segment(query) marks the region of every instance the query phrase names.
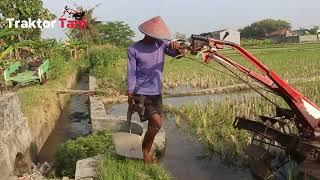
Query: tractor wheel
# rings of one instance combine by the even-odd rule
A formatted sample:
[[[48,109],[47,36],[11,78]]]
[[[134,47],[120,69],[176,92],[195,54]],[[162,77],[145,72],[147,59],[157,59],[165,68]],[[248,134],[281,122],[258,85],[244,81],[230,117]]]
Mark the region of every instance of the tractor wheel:
[[[43,85],[47,83],[48,79],[46,72],[43,77],[42,81],[40,81],[40,84]]]
[[[18,83],[13,81],[12,84],[13,89]]]

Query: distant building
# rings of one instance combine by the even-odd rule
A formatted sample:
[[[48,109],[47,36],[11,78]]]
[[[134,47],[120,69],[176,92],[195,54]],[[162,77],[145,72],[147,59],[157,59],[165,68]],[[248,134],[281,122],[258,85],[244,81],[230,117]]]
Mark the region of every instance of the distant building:
[[[236,43],[240,45],[240,32],[236,30],[231,29],[229,28],[230,29],[225,29],[217,31],[207,33],[203,33],[200,35],[203,35],[214,38],[220,40],[222,40],[224,37],[227,31],[230,34],[223,40],[230,41]]]
[[[296,30],[292,31],[296,34],[297,34],[301,36],[306,35],[310,35],[310,33],[311,35],[310,30],[306,29],[298,29],[300,30]]]
[[[268,34],[267,33],[267,37],[271,39],[273,41],[271,42],[278,43],[283,43],[287,42],[287,38],[290,37],[297,36],[299,35],[287,29],[279,29],[281,30],[277,30],[272,32]]]
[[[287,29],[281,29],[267,34],[267,37],[271,39],[274,43],[295,43],[306,42],[310,42],[319,40],[319,35],[310,35],[310,32],[307,30],[302,29],[300,30],[291,31]]]

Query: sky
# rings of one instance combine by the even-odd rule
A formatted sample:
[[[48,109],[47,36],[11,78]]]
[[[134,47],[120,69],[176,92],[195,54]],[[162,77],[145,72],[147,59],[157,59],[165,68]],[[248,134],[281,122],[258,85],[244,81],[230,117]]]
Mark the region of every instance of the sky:
[[[172,34],[176,32],[184,33],[188,35],[218,30],[228,28],[237,29],[242,28],[256,21],[268,18],[281,19],[289,21],[292,25],[294,29],[305,28],[309,28],[315,25],[320,25],[320,18],[318,14],[320,7],[320,0],[314,0],[261,0],[157,0],[68,0],[43,0],[45,7],[58,16],[61,16],[64,6],[75,7],[75,5],[80,5],[87,8],[91,8],[101,3],[95,10],[94,15],[101,21],[125,21],[135,31],[136,35],[135,40],[144,36],[139,32],[137,26],[143,22],[155,16],[162,16],[169,28]],[[59,28],[54,29],[47,29],[43,34],[44,37],[63,39],[65,38],[63,30]]]

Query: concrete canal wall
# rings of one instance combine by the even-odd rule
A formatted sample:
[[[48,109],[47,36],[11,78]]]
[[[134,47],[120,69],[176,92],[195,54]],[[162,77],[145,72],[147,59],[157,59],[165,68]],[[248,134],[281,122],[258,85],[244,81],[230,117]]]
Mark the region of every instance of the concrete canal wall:
[[[52,92],[48,90],[48,94],[45,94],[45,98],[41,99],[42,103],[38,104],[34,104],[34,108],[24,114],[21,109],[22,105],[21,98],[17,92],[7,92],[6,94],[0,95],[0,168],[0,180],[7,179],[8,176],[13,174],[14,170],[20,170],[21,168],[26,170],[30,169],[31,162],[36,160],[37,155],[51,133],[56,123],[70,96],[68,95],[57,95],[53,88]],[[77,83],[78,71],[75,71],[67,76],[58,86],[62,89],[71,89]],[[26,118],[27,114],[31,117],[30,113],[33,118]],[[30,92],[34,93],[32,88]],[[22,163],[24,167],[20,167]],[[28,86],[27,88],[23,90],[28,90]]]
[[[111,129],[115,132],[120,131],[121,128],[126,121],[127,121],[126,116],[121,116],[107,115],[105,107],[103,102],[99,97],[95,96],[90,96],[90,112],[92,129],[93,133],[97,132],[104,129]],[[162,128],[155,138],[155,140],[153,146],[153,150],[160,151],[162,152],[165,148],[165,132]],[[96,90],[97,86],[97,83],[95,77],[91,76],[89,78],[89,90],[92,91]],[[147,122],[142,123],[137,121],[132,120],[134,123],[142,127],[143,128],[142,139],[141,137],[142,140],[147,129]]]
[[[17,93],[7,93],[0,97],[0,168],[0,179],[6,179],[10,174],[13,170],[16,159],[17,153],[29,154],[30,147],[32,146],[32,141],[31,132],[26,119],[21,111],[20,103],[20,99]]]
[[[104,129],[111,129],[114,133],[122,130],[123,126],[127,121],[125,116],[119,116],[107,115],[105,107],[103,101],[97,96],[89,96],[90,104],[90,115],[92,128],[92,132],[95,133]],[[76,180],[89,179],[93,179],[97,177],[97,167],[98,161],[96,156],[91,158],[83,159],[78,161],[76,167],[75,178]],[[155,138],[152,148],[153,152],[163,152],[165,149],[165,132],[162,128]],[[144,136],[147,129],[147,123],[141,123],[133,120],[132,129],[143,129],[141,139],[142,140]],[[89,80],[89,90],[94,92],[97,88],[96,78],[90,75]],[[140,127],[134,127],[138,125]]]

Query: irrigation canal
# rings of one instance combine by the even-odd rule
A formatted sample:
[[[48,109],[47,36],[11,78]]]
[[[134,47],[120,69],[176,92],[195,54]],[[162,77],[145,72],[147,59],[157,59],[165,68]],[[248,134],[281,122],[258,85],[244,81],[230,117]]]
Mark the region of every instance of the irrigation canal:
[[[237,169],[223,166],[220,162],[218,158],[211,160],[198,158],[203,154],[204,146],[194,137],[189,133],[185,125],[176,126],[175,116],[167,113],[163,126],[166,132],[166,150],[161,160],[166,169],[177,179],[200,179],[204,180],[209,179],[252,179],[252,178],[248,169]],[[38,161],[42,163],[45,162],[54,162],[54,154],[55,154],[59,145],[67,140],[86,135],[91,132],[90,125],[88,98],[87,96],[77,95],[71,95],[71,97],[68,105],[63,111],[54,129],[41,150],[38,156]],[[170,105],[176,107],[180,107],[185,104],[196,103],[201,106],[206,104],[212,101],[217,102],[223,101],[227,99],[234,100],[241,100],[244,98],[252,97],[253,93],[248,92],[242,93],[226,94],[204,95],[168,98],[164,99],[164,104]],[[116,104],[107,109],[107,113],[113,115],[126,115],[127,106],[126,102],[121,104]],[[88,74],[81,74],[75,90],[88,90]],[[137,116],[132,117],[137,120]]]

